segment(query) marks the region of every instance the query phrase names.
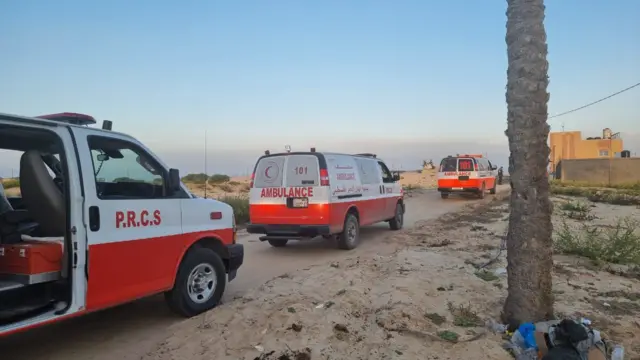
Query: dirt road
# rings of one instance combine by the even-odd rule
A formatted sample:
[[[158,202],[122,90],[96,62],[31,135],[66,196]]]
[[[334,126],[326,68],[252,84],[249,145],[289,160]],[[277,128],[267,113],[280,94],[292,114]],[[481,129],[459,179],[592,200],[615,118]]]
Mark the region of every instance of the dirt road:
[[[161,295],[112,309],[0,340],[0,355],[8,359],[43,360],[138,360],[171,334],[171,328],[184,321],[168,311]],[[225,295],[224,303],[277,276],[315,264],[343,259],[371,252],[382,254],[393,250],[393,246],[384,242],[390,232],[387,223],[362,229],[361,245],[354,251],[338,250],[328,242],[321,239],[307,242],[292,242],[285,248],[274,248],[258,240],[256,236],[242,236],[239,241],[245,245],[245,262],[236,279],[229,286]],[[435,218],[445,213],[455,211],[473,200],[454,197],[442,201],[435,190],[422,190],[407,198],[407,212],[405,218],[405,227],[410,227],[418,221]]]

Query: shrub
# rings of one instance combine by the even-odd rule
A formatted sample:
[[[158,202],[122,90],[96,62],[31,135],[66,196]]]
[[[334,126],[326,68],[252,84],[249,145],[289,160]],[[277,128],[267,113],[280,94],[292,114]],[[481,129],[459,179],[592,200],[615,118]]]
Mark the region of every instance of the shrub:
[[[617,205],[640,205],[640,191],[629,189],[608,189],[584,187],[558,186],[552,185],[550,189],[552,194],[556,195],[560,195],[581,197],[585,197],[594,202],[599,202]]]
[[[248,183],[246,183],[241,186],[240,191],[245,193],[250,191],[251,187],[252,186]]]
[[[241,185],[241,183],[237,181],[229,181],[229,183],[228,184],[232,186],[237,186]]]
[[[2,184],[5,189],[8,189],[20,187],[20,182],[18,178],[10,178],[8,179],[4,179],[2,180]]]
[[[572,201],[561,204],[560,208],[565,211],[565,215],[570,218],[579,221],[594,220],[595,216],[591,214],[591,206],[585,203],[576,201]]]
[[[217,185],[220,190],[224,192],[230,193],[234,191],[234,188],[230,185],[226,183],[222,183],[222,184]]]
[[[595,226],[590,226],[586,224],[582,224],[576,227],[571,227],[564,220],[554,239],[554,249],[560,253],[582,256],[597,261],[604,261],[617,264],[629,264],[640,265],[640,232],[638,231],[640,223],[636,220],[629,218],[624,218],[618,220],[615,226],[605,229]]]
[[[242,196],[226,195],[219,198],[219,200],[228,204],[233,208],[236,224],[246,224],[249,220],[249,198]]]
[[[203,173],[199,173],[197,174],[188,174],[182,178],[182,181],[186,183],[187,182],[198,184],[204,184],[208,178],[208,175]]]
[[[218,184],[228,182],[230,181],[230,177],[228,175],[220,174],[215,174],[208,178],[209,182],[209,183],[216,184]]]
[[[551,182],[552,186],[559,187],[567,187],[590,188],[605,188],[625,190],[631,190],[640,191],[640,182],[631,182],[618,184],[596,183],[581,181],[570,181],[552,180]]]

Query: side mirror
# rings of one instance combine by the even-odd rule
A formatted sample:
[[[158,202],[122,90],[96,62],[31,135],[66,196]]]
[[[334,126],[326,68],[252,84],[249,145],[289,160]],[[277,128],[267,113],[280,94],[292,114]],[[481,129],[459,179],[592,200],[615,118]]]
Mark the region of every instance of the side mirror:
[[[175,192],[179,191],[181,187],[181,183],[179,171],[178,169],[171,168],[169,171],[168,187],[170,191]]]
[[[393,180],[395,181],[399,181],[401,177],[399,173],[395,173],[393,176]]]
[[[496,167],[495,165],[491,167],[491,170],[496,170],[497,169],[497,165]]]

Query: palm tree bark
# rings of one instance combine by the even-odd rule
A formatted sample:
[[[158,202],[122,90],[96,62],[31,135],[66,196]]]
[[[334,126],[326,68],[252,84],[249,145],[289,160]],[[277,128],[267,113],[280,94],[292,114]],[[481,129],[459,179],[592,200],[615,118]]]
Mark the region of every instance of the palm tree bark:
[[[552,225],[551,221],[552,207],[549,198],[549,183],[547,169],[550,150],[547,144],[549,129],[547,122],[548,84],[548,68],[546,36],[544,25],[544,0],[508,0],[506,36],[508,60],[506,101],[508,109],[508,126],[506,132],[510,147],[509,169],[511,188],[509,224],[507,238],[507,252],[508,294],[503,311],[503,320],[511,324],[549,319],[553,317],[552,270]]]

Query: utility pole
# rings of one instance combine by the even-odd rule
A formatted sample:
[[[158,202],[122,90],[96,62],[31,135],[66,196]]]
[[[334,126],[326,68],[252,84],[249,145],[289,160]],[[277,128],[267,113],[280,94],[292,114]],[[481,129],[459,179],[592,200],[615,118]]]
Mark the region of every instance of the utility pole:
[[[205,128],[204,135],[204,172],[205,176],[204,189],[204,197],[206,200],[207,196],[208,176],[207,169],[207,131]]]

